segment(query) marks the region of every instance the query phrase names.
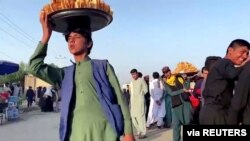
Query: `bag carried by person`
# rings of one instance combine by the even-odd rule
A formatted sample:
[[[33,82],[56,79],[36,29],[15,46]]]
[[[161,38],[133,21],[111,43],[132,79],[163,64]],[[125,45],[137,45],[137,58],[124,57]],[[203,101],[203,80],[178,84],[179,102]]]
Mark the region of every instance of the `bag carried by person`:
[[[200,100],[193,95],[192,95],[188,98],[190,98],[190,101],[193,108],[195,108],[199,106],[200,104]]]

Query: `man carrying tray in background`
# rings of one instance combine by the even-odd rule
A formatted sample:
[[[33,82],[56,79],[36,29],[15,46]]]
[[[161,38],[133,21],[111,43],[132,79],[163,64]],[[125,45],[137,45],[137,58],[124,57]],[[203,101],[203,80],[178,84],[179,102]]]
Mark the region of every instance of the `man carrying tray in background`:
[[[49,40],[52,33],[52,29],[49,25],[46,13],[42,11],[40,17],[40,21],[42,26],[43,32],[42,40],[40,41],[36,50],[30,59],[29,66],[29,71],[34,75],[52,84],[61,88],[61,95],[62,99],[61,104],[60,133],[60,141],[119,141],[122,134],[124,141],[134,141],[131,120],[127,104],[126,104],[125,99],[121,91],[119,83],[112,66],[105,60],[92,60],[89,56],[93,44],[91,36],[91,31],[90,27],[83,27],[74,23],[72,25],[69,30],[65,35],[66,40],[68,43],[68,48],[70,52],[74,56],[75,62],[72,66],[67,67],[63,69],[54,67],[44,63],[44,58],[45,60]]]

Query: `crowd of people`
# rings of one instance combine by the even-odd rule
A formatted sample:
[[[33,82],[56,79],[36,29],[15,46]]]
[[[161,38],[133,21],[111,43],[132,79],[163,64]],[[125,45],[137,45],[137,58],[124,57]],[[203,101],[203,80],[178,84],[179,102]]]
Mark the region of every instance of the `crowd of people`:
[[[11,83],[5,83],[0,93],[0,102],[3,103],[8,103],[8,101],[11,97],[15,97],[18,99],[19,99],[17,107],[21,104],[24,99],[27,101],[27,108],[31,108],[34,103],[38,105],[41,109],[42,112],[57,111],[59,111],[59,97],[58,90],[52,86],[48,87],[42,87],[40,86],[36,88],[38,89],[34,89],[30,86],[25,90],[23,92],[23,89],[20,84],[21,83],[15,83],[9,84]]]
[[[191,124],[192,114],[192,108],[189,97],[191,77],[190,78],[185,75],[175,75],[171,74],[170,68],[166,66],[162,68],[162,76],[157,72],[153,72],[151,81],[149,81],[149,77],[147,74],[143,79],[139,72],[135,69],[132,69],[130,73],[133,79],[128,86],[128,88],[123,90],[124,94],[128,98],[132,122],[137,132],[138,139],[142,139],[147,137],[146,135],[147,131],[156,126],[160,129],[165,128],[173,128],[174,132],[173,133],[175,140],[180,140],[180,135],[181,125]]]
[[[34,102],[39,106],[42,112],[53,112],[51,111],[59,112],[59,96],[58,91],[55,87],[51,86],[47,87],[42,87],[40,86],[35,89],[33,89],[30,85],[28,89],[27,89],[25,97],[26,97],[27,103],[27,108],[30,108]]]
[[[227,49],[225,57],[213,56],[208,56],[205,61],[200,73],[190,74],[183,73],[177,74],[172,74],[171,70],[168,66],[164,66],[161,73],[153,71],[152,76],[144,75],[136,69],[132,69],[130,72],[132,79],[120,92],[120,87],[118,80],[114,74],[112,66],[108,66],[104,71],[108,73],[108,80],[112,87],[116,89],[113,94],[116,94],[114,102],[112,99],[113,96],[109,95],[111,102],[117,103],[122,108],[118,111],[125,120],[121,124],[117,117],[112,117],[115,125],[106,131],[99,132],[110,132],[109,135],[114,134],[109,131],[112,128],[118,130],[116,126],[122,125],[122,132],[128,132],[128,138],[132,138],[132,124],[135,128],[136,134],[140,140],[147,137],[147,131],[153,128],[173,128],[173,141],[180,141],[181,137],[181,125],[237,125],[241,124],[245,125],[250,123],[249,117],[250,113],[249,106],[250,105],[249,94],[250,64],[248,55],[249,53],[250,45],[246,40],[236,39],[231,42]],[[36,100],[42,112],[59,111],[59,91],[55,86],[49,87],[37,87],[35,91],[30,85],[25,94],[28,109]],[[12,96],[20,97],[22,94],[22,89],[19,84],[14,83],[10,85],[6,83],[4,89],[7,95],[1,94],[1,99]],[[98,93],[106,90],[107,88],[100,90],[97,94],[91,87],[87,89],[84,85],[73,84],[81,88],[71,91],[80,93],[92,91],[100,99],[104,99]],[[72,113],[76,114],[78,108],[82,108],[80,104],[69,101],[70,107],[70,111],[69,116],[73,116]],[[87,101],[95,97],[89,98],[72,95],[73,101],[77,102],[79,99]],[[90,79],[92,86],[97,83],[107,83],[102,80],[95,80],[95,84]],[[102,109],[96,108],[97,111],[105,110],[105,104],[101,105]],[[74,128],[78,128],[77,122],[71,123]],[[76,138],[78,135],[75,130],[76,134],[72,134],[71,138]],[[104,77],[97,74],[93,77]],[[88,77],[80,75],[80,69],[78,77]],[[118,112],[112,110],[108,112]],[[107,65],[108,61],[103,64]],[[75,31],[77,33],[83,31]],[[52,81],[50,77],[48,81]],[[105,112],[103,116],[107,116]],[[116,134],[112,137],[116,138]],[[117,135],[120,133],[117,130]],[[64,83],[68,83],[66,80]],[[102,89],[99,85],[98,87]]]
[[[0,92],[0,102],[7,102],[9,98],[10,97],[12,96],[17,97],[21,97],[23,93],[23,89],[20,84],[21,83],[11,83],[11,84],[7,82],[8,83],[6,83],[1,86],[0,87],[1,87]]]
[[[61,103],[60,132],[60,141],[118,141],[122,135],[124,141],[134,141],[133,126],[139,139],[143,139],[147,137],[147,131],[155,125],[159,128],[173,128],[173,141],[180,141],[181,137],[181,126],[192,124],[208,124],[212,125],[219,124],[247,124],[249,112],[248,87],[249,68],[248,55],[250,46],[248,42],[241,39],[237,39],[231,42],[227,49],[225,57],[208,57],[202,70],[202,76],[199,77],[195,76],[191,77],[187,74],[172,74],[171,70],[168,66],[162,67],[162,76],[157,72],[153,72],[151,81],[149,81],[149,76],[144,77],[136,69],[132,69],[130,73],[133,78],[127,89],[122,91],[118,80],[111,64],[106,60],[91,59],[89,56],[93,47],[93,43],[91,31],[91,27],[87,22],[84,26],[77,23],[70,25],[68,32],[64,34],[68,46],[69,52],[74,56],[74,61],[70,66],[63,68],[58,68],[43,62],[47,54],[48,44],[52,33],[52,29],[48,22],[48,17],[42,10],[40,18],[43,34],[41,40],[38,45],[29,62],[29,72],[47,82],[60,89]]]
[[[133,68],[130,73],[133,79],[130,84],[126,85],[123,89],[124,94],[129,104],[133,124],[138,134],[139,138],[145,138],[146,136],[147,129],[150,130],[152,126],[156,126],[159,128],[173,128],[173,141],[180,141],[181,137],[181,125],[230,125],[249,124],[249,106],[250,102],[249,97],[249,78],[250,64],[248,55],[249,53],[250,45],[246,40],[240,39],[236,39],[230,43],[227,49],[225,57],[215,56],[208,56],[200,73],[190,75],[189,73],[172,74],[171,70],[168,66],[162,67],[162,76],[157,72],[153,72],[150,82],[148,74],[142,78],[142,73]],[[150,100],[149,105],[147,101],[148,98],[146,94],[149,94]]]

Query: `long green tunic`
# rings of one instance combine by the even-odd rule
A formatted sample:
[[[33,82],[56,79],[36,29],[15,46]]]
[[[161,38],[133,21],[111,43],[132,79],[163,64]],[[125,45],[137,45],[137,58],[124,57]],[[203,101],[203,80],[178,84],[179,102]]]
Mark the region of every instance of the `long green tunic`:
[[[146,109],[145,108],[145,99],[144,97],[145,95],[148,91],[146,82],[141,78],[136,79],[138,80],[132,80],[130,84],[130,89],[131,93],[130,100],[131,107],[130,112],[132,117],[140,117],[145,116]]]
[[[186,125],[190,124],[191,118],[191,106],[190,102],[184,101],[181,96],[181,92],[182,94],[184,91],[182,88],[177,90],[172,90],[169,85],[165,83],[165,89],[167,93],[171,96],[176,96],[177,94],[180,98],[182,102],[182,104],[177,107],[173,108],[172,118],[173,132],[173,141],[180,141],[181,139],[181,125]]]
[[[118,137],[114,131],[111,127],[105,116],[101,106],[98,100],[93,77],[92,72],[92,68],[90,59],[89,58],[80,62],[76,63],[75,78],[75,102],[71,117],[70,116],[71,126],[71,131],[69,137],[70,141],[116,141]],[[45,65],[43,61],[46,55],[47,49],[47,45],[40,43],[39,44],[35,52],[32,56],[30,60],[29,69],[32,74],[54,85],[60,86],[64,75],[63,69],[53,67],[46,64]],[[111,65],[108,63],[107,70],[107,75],[112,87],[115,91],[118,101],[118,103],[121,107],[124,118],[125,128],[125,134],[132,134],[132,127],[131,122],[130,115],[128,111],[128,107],[122,94],[118,80]]]

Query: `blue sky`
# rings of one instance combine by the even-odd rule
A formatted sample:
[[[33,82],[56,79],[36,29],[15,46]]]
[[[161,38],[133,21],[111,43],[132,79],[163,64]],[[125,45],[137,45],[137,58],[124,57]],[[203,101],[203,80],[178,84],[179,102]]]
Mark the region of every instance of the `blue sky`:
[[[116,73],[121,83],[129,82],[131,78],[129,71],[135,67],[145,75],[149,73],[150,77],[154,71],[160,71],[163,66],[169,66],[173,70],[179,61],[187,61],[193,64],[199,69],[203,66],[205,58],[210,55],[224,56],[228,45],[233,39],[240,38],[250,40],[250,20],[249,15],[250,1],[246,0],[152,0],[105,0],[112,8],[114,12],[112,24],[101,30],[93,33],[94,46],[90,58],[107,59],[114,67]],[[8,60],[18,62],[22,61],[26,63],[34,51],[38,42],[41,38],[42,32],[39,20],[39,13],[43,6],[51,1],[49,0],[0,0],[0,59]],[[60,66],[65,66],[70,64],[69,60],[73,58],[68,51],[66,42],[65,42],[62,34],[54,32],[52,36],[49,45],[48,55],[45,61],[48,63],[54,63]]]

